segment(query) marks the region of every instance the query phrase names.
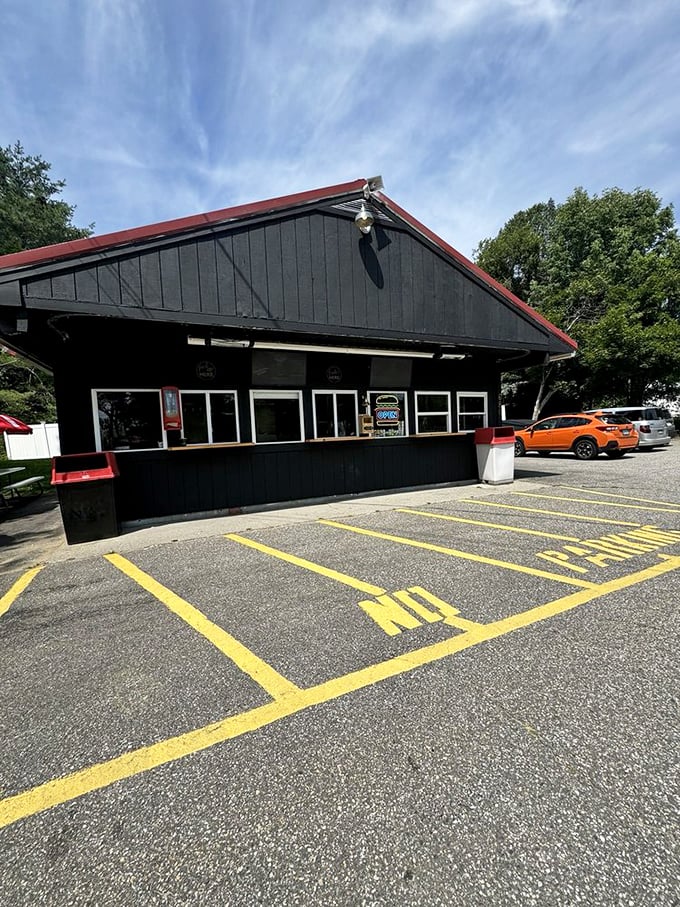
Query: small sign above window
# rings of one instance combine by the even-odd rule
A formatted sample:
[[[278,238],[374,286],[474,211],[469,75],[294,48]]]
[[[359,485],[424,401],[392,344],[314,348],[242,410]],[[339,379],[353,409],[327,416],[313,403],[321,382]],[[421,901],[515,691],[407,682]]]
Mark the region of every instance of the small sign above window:
[[[196,366],[196,375],[200,380],[211,381],[215,379],[216,375],[216,369],[214,363],[208,360],[200,360]]]

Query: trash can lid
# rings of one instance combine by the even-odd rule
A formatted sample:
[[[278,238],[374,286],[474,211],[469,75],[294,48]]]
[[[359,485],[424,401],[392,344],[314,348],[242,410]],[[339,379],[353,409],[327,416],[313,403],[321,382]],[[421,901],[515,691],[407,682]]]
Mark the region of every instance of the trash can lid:
[[[80,482],[94,481],[118,477],[119,472],[115,455],[110,451],[62,455],[53,458],[52,464],[51,485],[59,485]]]
[[[515,432],[513,427],[509,426],[500,426],[496,427],[488,427],[475,430],[475,444],[495,444],[514,443]]]

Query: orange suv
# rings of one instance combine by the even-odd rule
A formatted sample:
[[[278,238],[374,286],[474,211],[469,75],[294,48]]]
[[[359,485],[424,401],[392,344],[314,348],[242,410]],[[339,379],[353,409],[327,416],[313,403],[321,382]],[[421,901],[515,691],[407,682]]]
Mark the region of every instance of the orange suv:
[[[626,451],[635,449],[638,444],[638,435],[632,423],[621,414],[611,413],[589,414],[578,413],[558,415],[543,419],[515,432],[515,456],[520,457],[529,452],[536,452],[541,456],[548,456],[551,452],[566,451],[573,452],[578,459],[587,460],[593,459],[603,452],[610,458],[621,458]]]

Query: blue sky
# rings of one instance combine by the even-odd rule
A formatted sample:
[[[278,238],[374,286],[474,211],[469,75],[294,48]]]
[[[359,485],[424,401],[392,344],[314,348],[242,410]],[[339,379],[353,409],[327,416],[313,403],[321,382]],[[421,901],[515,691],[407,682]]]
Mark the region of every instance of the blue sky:
[[[29,0],[3,0],[0,9],[0,146],[21,142],[26,151],[52,162],[52,177],[66,180],[65,200],[77,206],[75,222],[102,233],[381,174],[387,194],[468,257],[481,238],[493,236],[516,211],[551,197],[561,203],[577,185],[598,193],[607,188],[651,188],[680,215],[680,11],[678,0],[381,0]]]

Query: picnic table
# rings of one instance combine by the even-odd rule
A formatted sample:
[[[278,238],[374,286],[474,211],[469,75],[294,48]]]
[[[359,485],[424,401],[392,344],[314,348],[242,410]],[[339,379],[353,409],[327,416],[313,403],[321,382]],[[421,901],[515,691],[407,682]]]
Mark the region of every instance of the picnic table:
[[[1,504],[7,507],[14,501],[20,498],[24,491],[37,491],[38,494],[42,494],[44,490],[44,480],[42,476],[32,476],[8,483],[4,482],[5,477],[19,473],[24,472],[27,467],[7,467],[0,470],[0,496]]]

